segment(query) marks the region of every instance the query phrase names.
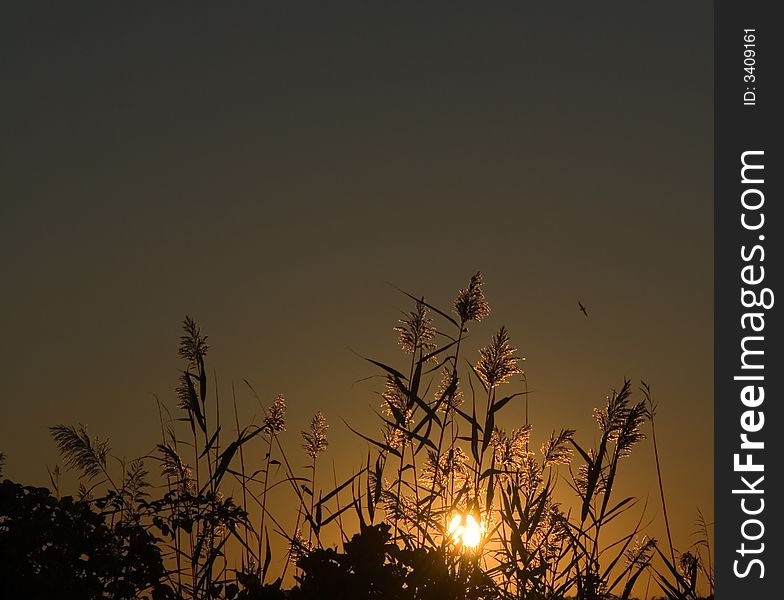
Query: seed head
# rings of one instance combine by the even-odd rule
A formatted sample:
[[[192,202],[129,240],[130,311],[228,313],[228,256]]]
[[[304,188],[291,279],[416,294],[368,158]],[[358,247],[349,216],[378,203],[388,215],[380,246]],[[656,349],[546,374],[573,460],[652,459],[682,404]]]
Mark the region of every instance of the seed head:
[[[399,335],[399,343],[402,349],[407,353],[413,353],[419,350],[427,351],[436,348],[432,341],[435,334],[435,329],[432,324],[432,320],[428,315],[429,311],[422,300],[418,300],[416,305],[416,309],[408,313],[405,318],[400,320],[401,325],[395,327],[394,329]]]
[[[577,473],[573,475],[574,484],[583,496],[588,492],[589,486],[589,477],[590,473],[588,465],[584,464],[578,468]],[[597,496],[604,493],[607,488],[607,467],[605,466],[600,469],[593,494]],[[591,448],[588,453],[592,461],[595,461],[595,453]]]
[[[390,447],[395,449],[399,448],[404,440],[404,436],[402,431],[396,427],[387,423],[382,430],[383,439],[385,444]]]
[[[196,365],[200,359],[205,356],[209,347],[206,341],[208,336],[202,336],[199,327],[193,319],[186,315],[182,327],[184,333],[180,339],[180,344],[178,354],[192,365]]]
[[[312,544],[303,536],[302,531],[298,529],[290,542],[289,551],[289,561],[296,564],[301,558],[303,558],[312,551]]]
[[[650,413],[644,400],[630,407],[631,390],[630,383],[627,379],[619,392],[614,391],[608,396],[605,408],[601,409],[594,409],[594,416],[603,432],[607,435],[608,439],[616,442],[619,456],[623,457],[629,455],[634,445],[644,438],[641,428]]]
[[[265,413],[264,423],[262,428],[265,433],[272,434],[276,434],[286,430],[285,423],[285,418],[286,406],[283,394],[278,394],[273,403]]]
[[[302,446],[308,456],[315,460],[318,455],[326,450],[328,446],[328,442],[326,436],[328,425],[325,418],[319,410],[312,418],[309,431],[302,431],[303,442]]]
[[[480,350],[480,357],[476,367],[477,372],[487,388],[493,388],[505,383],[508,378],[522,371],[516,366],[520,358],[514,355],[516,349],[511,347],[507,330],[502,326],[498,333],[494,337],[491,343]]]
[[[529,453],[526,449],[526,445],[529,439],[531,426],[529,425],[519,428],[513,429],[509,436],[504,429],[495,428],[491,437],[491,444],[493,448],[495,460],[499,467],[508,471],[516,471],[522,469],[526,464]]]
[[[572,456],[572,451],[568,444],[576,431],[568,430],[562,430],[557,434],[553,431],[548,441],[543,444],[541,449],[544,459],[544,465],[568,464]]]
[[[438,388],[435,393],[435,401],[439,402],[439,410],[445,412],[460,406],[463,402],[463,394],[460,389],[457,375],[454,370],[444,367],[442,370],[442,379]]]
[[[641,539],[635,538],[635,542],[631,548],[625,552],[628,563],[641,568],[647,566],[650,562],[657,543],[655,539],[644,535]]]
[[[696,579],[699,566],[699,561],[698,557],[690,552],[685,552],[679,556],[679,566],[681,573],[686,580],[693,583]]]
[[[454,303],[454,310],[460,319],[462,325],[472,320],[479,322],[490,313],[490,307],[486,300],[482,290],[483,283],[481,273],[477,272],[471,279],[468,287],[459,291]]]
[[[459,490],[473,484],[468,464],[470,460],[468,456],[459,446],[445,450],[440,456],[434,451],[429,451],[426,463],[420,478],[422,487],[432,487],[439,492],[446,488],[450,482],[454,482],[455,489]]]
[[[382,410],[385,415],[393,417],[398,426],[403,427],[408,427],[411,423],[413,419],[413,412],[412,408],[408,406],[408,402],[402,393],[395,381],[391,376],[387,376],[385,390],[381,395],[383,399]]]

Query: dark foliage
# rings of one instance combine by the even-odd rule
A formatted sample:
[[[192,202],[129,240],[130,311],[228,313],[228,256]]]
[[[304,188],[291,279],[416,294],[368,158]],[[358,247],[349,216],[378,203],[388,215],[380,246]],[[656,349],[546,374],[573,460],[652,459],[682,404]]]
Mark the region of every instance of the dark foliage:
[[[262,584],[260,578],[254,573],[236,572],[237,583],[233,582],[228,584],[225,589],[226,600],[284,600],[289,597],[281,588],[281,583],[280,578],[271,584]],[[238,583],[243,587],[241,589]]]
[[[26,487],[5,479],[0,485],[0,597],[9,599],[86,600],[102,598],[127,599],[143,598],[164,599],[174,597],[171,591],[163,582],[166,574],[160,552],[153,538],[142,526],[124,523],[112,526],[86,502],[67,497],[57,499],[46,488]]]
[[[470,559],[461,559],[450,564],[445,551],[438,549],[401,549],[391,542],[390,526],[386,523],[370,526],[365,526],[345,544],[343,554],[334,549],[316,549],[299,560],[298,565],[303,571],[297,578],[299,585],[292,593],[292,597],[301,600],[325,600],[353,598],[388,600],[461,600],[472,598],[497,598],[494,582]]]

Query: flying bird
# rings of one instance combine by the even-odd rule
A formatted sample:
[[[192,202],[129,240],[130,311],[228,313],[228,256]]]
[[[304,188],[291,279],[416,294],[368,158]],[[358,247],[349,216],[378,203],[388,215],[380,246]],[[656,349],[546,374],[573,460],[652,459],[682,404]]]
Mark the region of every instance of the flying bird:
[[[580,310],[587,318],[588,314],[587,311],[584,305],[578,299],[578,306]]]

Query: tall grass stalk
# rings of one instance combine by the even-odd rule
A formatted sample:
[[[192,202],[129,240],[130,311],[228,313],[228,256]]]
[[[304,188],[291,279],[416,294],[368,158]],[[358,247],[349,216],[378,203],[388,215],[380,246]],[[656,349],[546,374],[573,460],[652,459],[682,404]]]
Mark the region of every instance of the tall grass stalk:
[[[673,546],[666,501],[663,485],[655,426],[655,418],[657,409],[657,405],[652,396],[650,387],[645,382],[641,382],[641,389],[645,398],[650,422],[658,484],[669,548],[670,556],[673,566],[676,562],[674,548]]]
[[[712,558],[707,525],[699,512],[697,552],[685,578],[676,563],[664,493],[654,421],[656,406],[644,381],[642,402],[635,402],[628,379],[594,413],[599,428],[594,445],[582,445],[573,429],[555,429],[537,451],[530,442],[533,428],[528,409],[528,381],[506,327],[499,327],[485,346],[475,347],[468,331],[490,314],[479,272],[458,292],[449,313],[407,292],[414,305],[395,328],[405,357],[400,368],[368,358],[383,376],[381,435],[367,435],[349,426],[368,446],[367,457],[341,482],[333,460],[332,481],[325,490],[322,453],[327,450],[326,419],[317,411],[300,440],[308,460],[300,474],[285,451],[286,401],[280,394],[266,409],[251,384],[247,384],[263,412],[260,422],[241,423],[236,390],[232,385],[233,434],[222,430],[218,379],[205,373],[206,339],[194,321],[186,316],[178,355],[185,361],[176,392],[181,415],[173,418],[158,401],[161,442],[147,458],[159,461],[161,468],[160,498],[146,499],[144,462],[118,460],[120,476],[113,473],[109,443],[87,435],[86,429],[58,425],[52,430],[67,467],[82,471],[82,495],[105,508],[109,524],[135,520],[156,531],[169,564],[171,585],[180,599],[205,600],[265,585],[278,589],[292,564],[297,582],[308,574],[306,558],[326,556],[340,564],[339,554],[318,554],[335,539],[349,547],[357,538],[348,532],[356,522],[361,532],[387,530],[383,561],[430,560],[429,569],[443,569],[448,580],[465,586],[465,598],[556,600],[572,595],[584,600],[598,600],[612,595],[627,600],[645,572],[666,592],[678,598],[696,594],[696,571],[701,568],[713,591]],[[646,505],[621,535],[609,525],[638,512],[636,498],[618,496],[618,482],[625,460],[644,437],[641,430],[649,420],[670,553],[663,554],[654,540],[643,536]],[[239,484],[238,504],[223,495],[226,474]],[[271,498],[285,495],[291,514],[273,514]],[[284,560],[276,578],[271,555],[282,542],[289,547],[278,555]],[[573,493],[574,507],[564,509],[563,482]],[[707,554],[707,567],[699,557],[701,550]]]

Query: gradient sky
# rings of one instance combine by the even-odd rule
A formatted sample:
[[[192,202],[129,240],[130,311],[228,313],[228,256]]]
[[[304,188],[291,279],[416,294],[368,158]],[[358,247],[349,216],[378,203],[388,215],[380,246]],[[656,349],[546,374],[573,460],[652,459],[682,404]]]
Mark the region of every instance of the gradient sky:
[[[254,411],[243,377],[267,399],[282,391],[290,401],[289,445],[317,408],[331,421],[331,456],[352,466],[364,460],[352,448],[363,447],[339,419],[372,433],[379,381],[356,382],[376,372],[353,352],[404,365],[392,328],[407,302],[387,281],[445,307],[475,271],[482,270],[493,315],[473,330],[468,358],[504,323],[526,361],[536,445],[554,428],[573,427],[587,446],[597,437],[591,411],[626,377],[649,382],[660,405],[657,427],[676,545],[686,550],[698,506],[712,519],[713,181],[713,16],[711,3],[572,3],[432,7],[258,6],[97,6],[83,11],[58,3],[46,9],[0,7],[0,250],[2,342],[0,346],[0,449],[7,454],[6,475],[30,483],[47,484],[46,468],[58,460],[48,425],[85,422],[92,434],[111,437],[116,454],[141,455],[159,441],[154,394],[173,406],[180,320],[191,314],[211,337],[210,363],[227,398],[233,381],[247,417]],[[627,492],[650,497],[650,514],[659,518],[651,444],[647,440],[624,467]],[[520,425],[519,408],[509,414],[508,426]],[[589,308],[587,320],[577,309],[578,298]]]

